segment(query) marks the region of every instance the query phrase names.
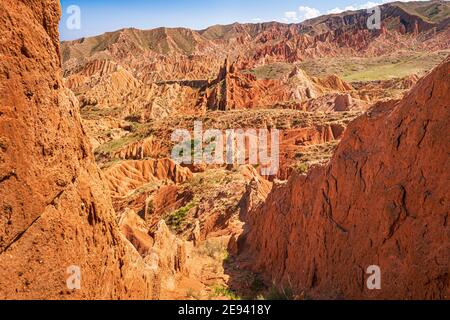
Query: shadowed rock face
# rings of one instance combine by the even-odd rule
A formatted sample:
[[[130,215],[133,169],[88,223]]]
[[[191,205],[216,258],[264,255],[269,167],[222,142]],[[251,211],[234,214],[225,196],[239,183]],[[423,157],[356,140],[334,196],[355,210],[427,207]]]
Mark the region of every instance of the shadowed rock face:
[[[242,260],[247,260],[253,271],[260,272],[280,286],[291,287],[297,295],[303,293],[310,297],[362,299],[372,298],[405,299],[449,299],[450,231],[448,217],[450,209],[448,187],[450,164],[447,157],[450,146],[448,122],[450,118],[450,58],[420,81],[402,101],[379,104],[349,126],[329,165],[313,169],[308,175],[293,175],[287,184],[274,188],[265,203],[248,213],[246,232],[238,241]],[[367,268],[373,264],[381,267],[382,289],[370,291],[366,288]]]
[[[2,42],[8,44],[0,46],[0,172],[0,298],[33,298],[62,299],[83,298],[96,299],[157,298],[152,286],[154,274],[145,264],[137,252],[120,233],[107,189],[102,177],[95,164],[88,141],[81,126],[77,101],[62,85],[59,51],[58,25],[60,13],[59,1],[3,0],[0,4],[0,26]],[[73,264],[81,268],[81,290],[68,291],[66,285],[66,269]]]

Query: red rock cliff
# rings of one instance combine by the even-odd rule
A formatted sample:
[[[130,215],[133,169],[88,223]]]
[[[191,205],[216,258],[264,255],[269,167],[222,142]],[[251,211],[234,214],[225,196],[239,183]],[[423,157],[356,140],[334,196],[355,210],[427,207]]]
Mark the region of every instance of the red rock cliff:
[[[450,105],[450,57],[444,63],[420,81],[403,100],[378,105],[350,125],[329,166],[312,169],[308,175],[295,175],[284,185],[275,188],[264,204],[248,214],[247,233],[239,240],[241,257],[248,260],[254,271],[261,272],[278,286],[291,287],[299,295],[303,292],[309,297],[359,299],[449,299],[450,233],[449,219],[450,143],[449,137]],[[381,290],[368,290],[366,269],[373,264],[381,268]]]
[[[107,189],[93,159],[87,139],[81,126],[77,101],[62,85],[59,50],[59,37],[57,29],[60,15],[59,0],[1,0],[0,5],[0,158],[0,298],[45,298],[49,299],[82,298],[104,299],[115,298],[154,298],[157,293],[152,287],[153,273],[135,250],[120,233]],[[69,291],[66,286],[67,268],[74,264],[81,268],[81,290]]]

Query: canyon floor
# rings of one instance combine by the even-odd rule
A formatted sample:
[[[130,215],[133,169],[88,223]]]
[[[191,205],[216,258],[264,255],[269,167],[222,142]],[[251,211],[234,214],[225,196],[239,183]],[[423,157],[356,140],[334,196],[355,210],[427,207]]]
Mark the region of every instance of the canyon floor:
[[[0,110],[3,137],[0,142],[2,173],[2,201],[5,214],[0,241],[0,276],[15,273],[0,290],[0,296],[34,298],[243,299],[348,299],[413,298],[448,299],[449,281],[448,171],[448,135],[449,105],[450,5],[444,1],[384,4],[382,29],[367,31],[365,10],[319,17],[300,24],[263,23],[216,26],[200,31],[178,28],[162,28],[151,30],[125,29],[90,38],[58,43],[54,17],[46,11],[36,13],[25,0],[21,10],[48,20],[39,36],[57,49],[51,53],[37,40],[31,40],[4,54],[13,57],[0,65],[4,83],[23,87],[24,96],[6,95],[3,105],[38,105],[19,121],[12,110]],[[280,133],[280,167],[276,175],[264,176],[260,165],[182,165],[172,159],[174,129],[193,131],[195,121],[201,121],[204,129],[278,129]],[[28,260],[37,268],[55,261],[54,251],[68,247],[77,248],[78,264],[91,271],[86,277],[93,284],[82,293],[59,290],[62,281],[37,280],[31,271],[23,271]],[[41,129],[41,133],[28,132],[34,171],[21,181],[29,164],[15,161],[24,156],[25,145],[16,144],[14,156],[6,157],[15,138],[10,132],[21,121]],[[373,293],[363,289],[365,264],[380,263],[385,271],[388,291]],[[40,199],[38,204],[27,204],[12,191],[20,184],[23,192]],[[8,0],[4,10],[21,22],[14,4]],[[50,181],[48,191],[40,191],[40,181]],[[52,63],[32,62],[39,54]],[[37,109],[50,114],[46,121],[43,114],[36,120]],[[24,25],[20,31],[27,40],[30,32]],[[66,153],[50,142],[57,138]],[[59,235],[56,239],[40,235],[49,232]],[[30,256],[10,262],[28,250]],[[43,74],[50,85],[38,84]],[[58,162],[66,163],[68,168],[52,167]],[[428,250],[420,263],[415,256]],[[83,258],[83,249],[96,259]],[[59,263],[74,261],[68,254]],[[59,114],[55,105],[62,105],[64,114]],[[94,278],[101,272],[103,285]],[[31,78],[23,75],[30,70],[35,72]],[[0,15],[6,29],[9,20]],[[60,220],[61,211],[70,213]],[[46,271],[44,279],[54,279]],[[12,77],[6,70],[16,70]],[[395,289],[397,282],[405,286]]]

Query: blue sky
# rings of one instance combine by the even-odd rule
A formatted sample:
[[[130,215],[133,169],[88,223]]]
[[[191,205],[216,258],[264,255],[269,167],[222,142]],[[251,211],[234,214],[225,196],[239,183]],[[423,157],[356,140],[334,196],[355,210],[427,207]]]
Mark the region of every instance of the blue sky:
[[[63,14],[60,26],[61,40],[68,40],[101,34],[108,31],[113,31],[127,27],[133,27],[141,29],[149,29],[162,26],[169,27],[186,27],[198,30],[217,24],[227,24],[235,22],[249,22],[253,23],[269,21],[292,22],[298,22],[322,14],[341,11],[348,9],[357,9],[369,7],[389,0],[337,0],[333,1],[315,0],[196,0],[188,1],[172,0],[61,0]],[[73,12],[66,12],[72,5],[78,6],[80,10],[79,28],[68,28],[67,22],[75,22]]]

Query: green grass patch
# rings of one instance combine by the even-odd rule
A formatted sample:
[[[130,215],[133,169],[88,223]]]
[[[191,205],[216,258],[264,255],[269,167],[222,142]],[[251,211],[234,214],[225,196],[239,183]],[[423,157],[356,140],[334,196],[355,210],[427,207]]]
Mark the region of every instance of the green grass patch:
[[[356,57],[327,59],[319,59],[302,62],[298,65],[310,75],[319,77],[323,77],[334,73],[349,82],[387,80],[397,78],[402,78],[409,75],[416,74],[420,76],[431,70],[444,60],[447,55],[450,54],[450,50],[443,50],[431,53],[425,52],[407,52],[402,54],[390,56],[384,56],[372,58],[360,58]]]
[[[128,145],[144,139],[152,134],[152,132],[147,126],[136,123],[130,123],[130,130],[132,132],[120,138],[112,140],[99,146],[94,152],[96,157],[104,155],[108,155],[108,156],[117,151]]]
[[[176,231],[180,231],[181,229],[185,224],[185,220],[190,210],[194,208],[197,204],[195,201],[191,201],[185,206],[175,211],[167,216],[165,220],[167,225],[171,228]]]
[[[294,297],[293,290],[289,288],[285,288],[283,287],[279,288],[274,286],[275,287],[270,288],[266,295],[263,295],[263,300],[294,300]]]
[[[97,119],[105,117],[119,117],[123,111],[123,107],[103,107],[91,106],[87,106],[81,109],[81,114],[82,118],[87,119]]]
[[[202,245],[201,252],[202,254],[211,257],[209,258],[218,259],[228,260],[230,259],[226,248],[222,243],[214,241],[206,241],[203,246]]]
[[[299,163],[295,165],[294,164],[294,169],[301,174],[306,174],[308,172],[309,168],[308,164],[304,163]]]
[[[118,139],[115,139],[108,142],[102,145],[95,150],[95,154],[110,154],[114,152],[119,150],[129,144],[139,141],[139,140],[144,138],[145,137],[139,134],[133,133],[124,136]]]
[[[218,286],[220,285],[213,287],[214,294],[219,297],[225,297],[230,299],[231,300],[241,300],[241,297],[235,293],[235,292],[230,289],[223,286]]]
[[[256,79],[279,79],[291,73],[294,67],[294,65],[293,64],[285,63],[275,63],[271,64],[267,64],[256,68],[252,70],[247,70],[243,72],[252,74],[258,78]]]
[[[411,14],[416,15],[420,17],[427,22],[438,23],[442,21],[450,16],[450,4],[446,2],[428,2],[422,3],[418,2],[405,4],[403,3],[396,3],[397,7],[398,6],[407,12]]]

